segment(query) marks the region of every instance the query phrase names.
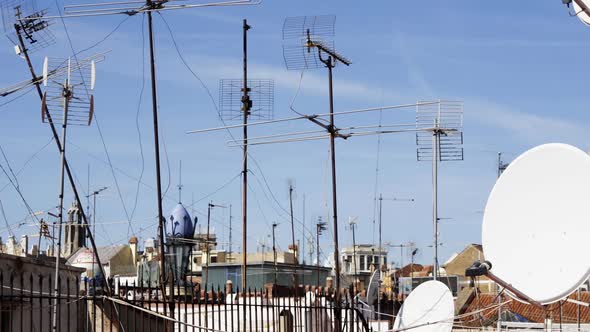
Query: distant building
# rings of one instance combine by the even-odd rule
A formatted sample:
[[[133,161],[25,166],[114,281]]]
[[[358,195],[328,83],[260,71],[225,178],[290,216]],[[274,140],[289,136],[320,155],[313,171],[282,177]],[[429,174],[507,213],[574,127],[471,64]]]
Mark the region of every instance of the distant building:
[[[288,287],[292,287],[295,273],[297,270],[297,280],[299,285],[318,285],[318,270],[319,272],[319,286],[326,286],[326,280],[331,272],[331,267],[320,267],[308,265],[297,265],[286,263],[277,263],[276,268],[272,261],[265,261],[263,262],[248,262],[247,267],[247,287],[254,289],[261,289],[267,285],[271,285],[275,283],[275,273],[276,275],[276,285]],[[234,287],[241,287],[242,268],[241,264],[233,263],[217,263],[209,265],[209,273],[206,288],[211,289],[223,288],[227,281],[231,281]]]
[[[88,226],[83,223],[82,212],[75,201],[67,211],[68,219],[64,226],[65,230],[64,235],[62,251],[62,255],[67,258],[79,249],[86,247],[86,227]]]
[[[105,273],[105,279],[118,275],[123,276],[137,276],[137,265],[136,258],[138,254],[137,249],[137,238],[131,237],[129,245],[114,245],[97,248],[99,258]],[[82,268],[86,271],[83,274],[84,277],[95,278],[99,276],[100,270],[92,250],[87,248],[80,248],[68,258],[67,262],[70,265]]]
[[[341,264],[342,272],[346,278],[349,284],[357,280],[360,284],[360,289],[364,289],[369,284],[369,280],[372,272],[379,268],[387,265],[387,250],[381,248],[381,250],[376,246],[365,244],[360,244],[353,247],[348,247],[341,250]]]

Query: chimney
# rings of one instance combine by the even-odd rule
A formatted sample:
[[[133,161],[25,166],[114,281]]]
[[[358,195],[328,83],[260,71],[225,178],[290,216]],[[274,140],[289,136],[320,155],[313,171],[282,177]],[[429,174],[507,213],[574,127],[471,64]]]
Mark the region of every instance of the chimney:
[[[28,252],[28,237],[27,235],[23,235],[21,238],[20,245],[20,255],[26,257]]]
[[[129,245],[131,250],[133,263],[135,265],[137,265],[138,251],[138,239],[136,236],[132,236],[129,241]]]

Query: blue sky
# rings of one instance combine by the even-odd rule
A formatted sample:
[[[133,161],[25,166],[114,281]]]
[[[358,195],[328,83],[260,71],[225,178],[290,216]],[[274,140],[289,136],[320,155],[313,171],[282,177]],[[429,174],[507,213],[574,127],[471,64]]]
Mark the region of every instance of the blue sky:
[[[287,71],[283,63],[281,31],[285,16],[336,14],[336,48],[354,62],[350,67],[339,66],[334,72],[335,110],[408,103],[431,99],[457,99],[465,101],[465,161],[440,164],[440,212],[441,220],[441,262],[470,242],[480,243],[482,210],[495,180],[497,152],[503,152],[507,160],[538,144],[563,141],[588,151],[585,76],[581,74],[590,53],[590,30],[568,14],[561,1],[514,2],[430,1],[420,3],[395,1],[348,2],[336,1],[265,1],[260,6],[199,9],[163,12],[186,60],[218,100],[219,78],[241,78],[241,20],[246,17],[252,28],[249,34],[249,77],[275,79],[275,119],[294,115],[288,107],[297,89],[300,73]],[[133,232],[143,239],[155,235],[156,211],[149,68],[145,62],[145,90],[138,109],[142,78],[142,29],[146,22],[140,15],[128,19],[108,39],[84,54],[110,50],[106,60],[98,65],[95,96],[97,121],[90,127],[74,127],[69,131],[68,156],[83,193],[87,193],[87,169],[90,164],[90,189],[109,187],[98,199],[96,240],[101,244],[124,243]],[[234,225],[233,250],[240,248],[240,149],[227,147],[227,132],[187,135],[185,131],[221,125],[206,91],[181,63],[162,18],[154,15],[162,142],[163,186],[169,187],[163,209],[170,212],[176,203],[179,161],[183,161],[183,200],[188,206],[193,196],[200,225],[206,223],[206,201],[233,206]],[[295,214],[301,220],[304,194],[307,226],[311,230],[319,215],[326,219],[329,204],[328,141],[256,146],[250,150],[258,166],[251,162],[249,217],[249,249],[255,250],[258,241],[267,241],[271,223],[279,222],[278,239],[284,249],[290,241],[290,228],[285,210],[288,206],[288,184],[291,179],[296,187]],[[431,262],[431,164],[416,161],[414,134],[382,135],[378,192],[387,197],[414,197],[414,203],[383,201],[383,239],[394,244],[415,241],[423,251],[419,261]],[[33,92],[0,108],[1,128],[0,142],[15,172],[34,154],[41,150],[18,174],[20,188],[34,211],[49,210],[58,203],[59,159],[54,143],[40,150],[52,138],[48,126],[41,123],[38,97]],[[358,217],[357,242],[373,242],[374,199],[377,152],[377,136],[337,141],[340,244],[351,244],[351,233],[347,226],[348,216]],[[125,18],[117,16],[65,20],[75,49],[81,50],[104,38]],[[326,113],[328,108],[326,70],[310,70],[303,74],[302,88],[293,105],[297,111],[309,113]],[[0,193],[7,219],[16,235],[36,233],[33,222],[17,227],[28,212],[13,188],[7,185]],[[28,78],[25,62],[13,54],[11,43],[5,39],[0,50],[0,87]],[[33,61],[40,72],[43,56],[67,57],[71,51],[60,20],[51,25],[58,43],[33,55]],[[251,136],[315,128],[311,123],[300,122],[251,128]],[[229,210],[214,210],[213,226],[227,249]],[[338,126],[379,123],[378,112],[337,118]],[[383,124],[413,122],[414,109],[383,112]],[[122,205],[96,124],[102,131],[122,197]],[[324,253],[331,251],[331,229],[322,239]],[[56,2],[41,3],[56,14]],[[399,250],[391,250],[391,261],[399,261]],[[2,222],[0,235],[6,240],[8,231]],[[131,216],[138,187],[139,191],[135,213]],[[198,202],[227,182],[222,190]],[[67,205],[74,199],[68,189],[66,196]],[[139,150],[140,139],[143,146],[144,163]],[[301,225],[297,225],[297,238],[301,238]],[[2,175],[0,186],[9,181]]]

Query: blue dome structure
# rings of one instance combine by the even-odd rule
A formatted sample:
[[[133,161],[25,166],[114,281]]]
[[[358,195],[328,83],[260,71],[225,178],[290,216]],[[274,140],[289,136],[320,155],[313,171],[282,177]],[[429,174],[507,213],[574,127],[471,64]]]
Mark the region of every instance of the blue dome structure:
[[[180,202],[173,210],[168,218],[167,222],[166,233],[167,237],[172,238],[193,238],[194,226],[192,222],[191,217],[188,212]]]
[[[186,285],[186,274],[188,270],[189,262],[189,257],[193,244],[193,238],[194,226],[191,217],[182,203],[178,203],[172,211],[167,220],[166,225],[166,244],[168,253],[171,257],[168,263],[173,273],[173,279],[176,284],[182,285]]]

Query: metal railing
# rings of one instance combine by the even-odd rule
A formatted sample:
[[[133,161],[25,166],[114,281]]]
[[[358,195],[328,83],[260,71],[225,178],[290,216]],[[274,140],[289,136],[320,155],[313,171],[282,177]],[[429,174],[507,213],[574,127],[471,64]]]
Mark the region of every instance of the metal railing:
[[[295,332],[299,331],[326,332],[334,330],[334,317],[338,316],[341,323],[341,331],[371,331],[366,307],[355,298],[344,295],[342,303],[336,304],[334,290],[321,288],[314,289],[306,288],[267,287],[260,289],[249,289],[245,292],[224,285],[213,289],[200,289],[198,284],[175,285],[174,294],[162,294],[160,288],[149,287],[152,283],[111,282],[115,293],[111,297],[103,293],[103,288],[86,280],[81,280],[76,276],[60,277],[58,295],[53,294],[52,277],[33,274],[8,275],[0,271],[0,331],[51,331],[53,307],[57,305],[57,325],[59,331],[123,331],[127,332],[176,331],[210,332],[219,331],[268,331]]]

